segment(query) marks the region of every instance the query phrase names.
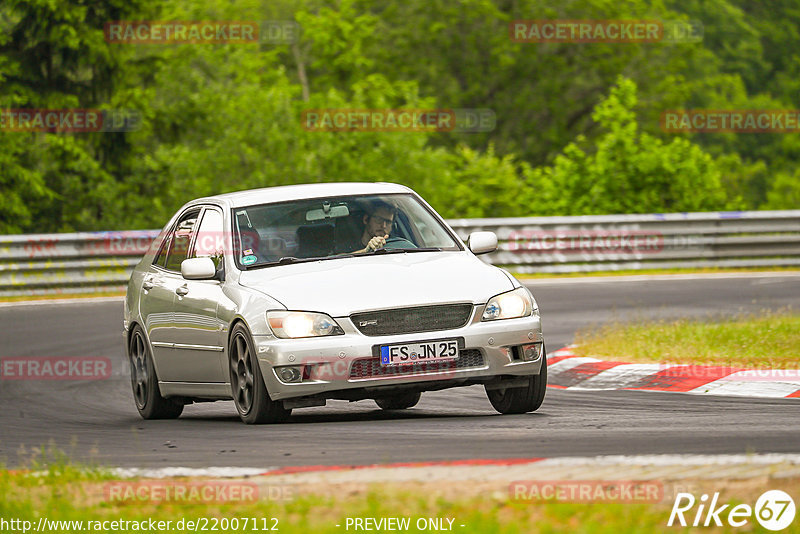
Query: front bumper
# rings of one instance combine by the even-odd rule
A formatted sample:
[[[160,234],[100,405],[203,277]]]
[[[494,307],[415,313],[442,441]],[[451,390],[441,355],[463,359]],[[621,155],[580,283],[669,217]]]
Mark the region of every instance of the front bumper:
[[[471,379],[504,376],[525,376],[539,374],[543,359],[541,355],[533,361],[522,361],[513,347],[544,343],[538,311],[526,318],[481,322],[482,306],[475,306],[466,327],[432,332],[379,336],[367,336],[358,331],[349,318],[335,318],[344,331],[344,335],[299,339],[279,339],[273,336],[254,336],[255,347],[262,374],[272,401],[301,397],[337,398],[336,393],[351,390],[413,385],[424,390],[426,382],[433,389],[456,386]],[[450,362],[433,365],[419,364],[399,369],[393,367],[388,374],[379,374],[385,368],[374,362],[374,346],[455,338],[464,339],[458,363]],[[303,379],[299,382],[286,382],[278,377],[275,367],[294,366],[303,368]]]

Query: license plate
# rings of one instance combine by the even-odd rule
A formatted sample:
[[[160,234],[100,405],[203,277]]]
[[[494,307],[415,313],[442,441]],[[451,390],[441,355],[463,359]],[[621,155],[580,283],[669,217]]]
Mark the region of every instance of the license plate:
[[[390,345],[380,347],[380,356],[382,365],[396,365],[443,360],[453,360],[459,357],[458,340],[452,339],[417,343]]]

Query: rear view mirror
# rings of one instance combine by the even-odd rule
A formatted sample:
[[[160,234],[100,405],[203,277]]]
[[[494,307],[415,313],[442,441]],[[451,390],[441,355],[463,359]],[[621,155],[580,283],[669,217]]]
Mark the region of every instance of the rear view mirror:
[[[492,252],[497,249],[498,239],[495,233],[488,231],[477,231],[470,234],[468,238],[467,243],[471,251],[475,254],[482,254]]]
[[[205,280],[215,278],[216,272],[216,267],[213,260],[207,257],[202,257],[200,258],[194,258],[183,260],[181,264],[181,273],[184,279],[191,280]]]
[[[343,204],[333,206],[326,200],[322,205],[322,209],[309,210],[306,214],[306,221],[310,222],[325,219],[343,217],[348,216],[350,212],[347,206]]]

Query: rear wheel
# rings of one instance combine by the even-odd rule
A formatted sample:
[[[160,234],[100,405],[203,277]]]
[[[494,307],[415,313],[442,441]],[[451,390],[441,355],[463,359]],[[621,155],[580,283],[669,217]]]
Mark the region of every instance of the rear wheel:
[[[136,406],[142,418],[147,419],[173,419],[179,417],[183,410],[183,404],[161,396],[158,384],[158,379],[155,369],[149,345],[140,326],[136,325],[133,329],[128,348],[129,361],[131,368],[131,380],[133,393]]]
[[[270,399],[257,360],[249,332],[240,322],[233,328],[229,350],[230,379],[233,398],[238,412],[243,422],[250,424],[272,423],[285,421],[291,413],[291,409],[284,409],[282,401],[274,401]]]
[[[545,396],[547,381],[547,369],[546,354],[542,355],[542,366],[539,374],[528,377],[528,382],[527,386],[486,391],[488,398],[494,409],[503,414],[518,414],[531,412],[537,410],[541,405]]]
[[[382,410],[397,410],[410,408],[416,405],[419,401],[421,396],[421,392],[407,392],[402,394],[390,397],[374,399],[376,403]]]

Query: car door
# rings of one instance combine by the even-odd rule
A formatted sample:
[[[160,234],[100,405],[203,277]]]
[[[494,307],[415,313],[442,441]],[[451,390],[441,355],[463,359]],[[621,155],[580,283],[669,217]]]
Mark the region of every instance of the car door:
[[[174,362],[181,370],[182,381],[223,383],[227,381],[223,350],[225,339],[224,323],[217,318],[217,305],[224,297],[222,291],[224,242],[222,210],[215,207],[206,207],[201,215],[200,222],[193,236],[188,258],[209,257],[214,261],[218,269],[218,280],[190,280],[182,279],[180,284],[175,290],[174,313]]]
[[[161,381],[182,381],[181,368],[176,363],[174,355],[175,332],[174,317],[174,305],[178,289],[184,281],[181,275],[174,270],[187,255],[192,234],[192,230],[197,222],[200,211],[199,207],[182,214],[165,239],[158,253],[143,280],[140,310],[151,345],[157,373]]]

